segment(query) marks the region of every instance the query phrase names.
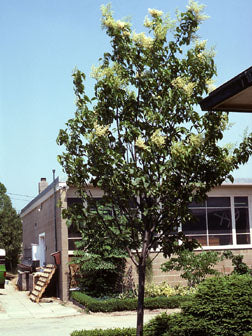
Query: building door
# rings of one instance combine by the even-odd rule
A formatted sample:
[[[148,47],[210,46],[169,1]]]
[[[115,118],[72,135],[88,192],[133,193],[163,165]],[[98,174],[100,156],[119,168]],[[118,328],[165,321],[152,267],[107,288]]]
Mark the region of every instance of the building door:
[[[40,262],[40,266],[43,267],[45,265],[46,257],[45,259],[46,255],[46,251],[45,238],[45,233],[41,233],[43,234],[39,234],[39,242],[38,253]]]

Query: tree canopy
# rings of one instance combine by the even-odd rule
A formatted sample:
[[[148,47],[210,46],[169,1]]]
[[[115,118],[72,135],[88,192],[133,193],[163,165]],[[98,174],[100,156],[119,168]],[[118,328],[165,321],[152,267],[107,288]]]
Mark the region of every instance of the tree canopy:
[[[231,172],[241,164],[247,161],[252,150],[252,135],[247,136],[238,147],[231,150],[219,143],[228,124],[228,113],[216,112],[199,113],[197,106],[202,99],[211,89],[213,77],[216,73],[213,49],[207,49],[207,42],[198,38],[197,33],[200,24],[206,17],[203,11],[205,7],[191,0],[185,12],[178,12],[175,21],[158,9],[149,9],[149,15],[144,22],[145,32],[137,33],[132,29],[130,22],[114,19],[110,6],[102,6],[102,25],[111,40],[111,51],[105,53],[98,67],[93,67],[92,74],[96,81],[94,98],[86,97],[84,84],[86,75],[77,69],[73,74],[77,109],[74,117],[67,122],[67,128],[59,132],[58,143],[65,146],[65,151],[59,156],[59,160],[68,176],[68,183],[76,186],[84,202],[93,206],[87,206],[78,211],[80,226],[86,236],[94,229],[112,238],[127,251],[138,269],[139,279],[139,302],[143,302],[146,260],[153,246],[159,245],[165,256],[170,255],[176,248],[187,247],[192,248],[196,244],[188,242],[179,229],[185,223],[194,222],[188,207],[190,202],[204,200],[207,192],[227,179],[232,180]],[[103,205],[95,205],[89,184],[104,190]],[[104,216],[104,207],[111,209],[111,214]],[[138,316],[141,325],[142,313],[139,307]],[[78,216],[70,210],[68,217]],[[138,326],[138,335],[142,334],[141,326]]]
[[[16,267],[19,260],[19,256],[21,251],[22,233],[22,226],[21,221],[16,211],[12,206],[11,201],[9,197],[6,193],[6,189],[4,185],[0,182],[0,248],[5,249],[6,251],[6,265],[8,270],[15,270]]]

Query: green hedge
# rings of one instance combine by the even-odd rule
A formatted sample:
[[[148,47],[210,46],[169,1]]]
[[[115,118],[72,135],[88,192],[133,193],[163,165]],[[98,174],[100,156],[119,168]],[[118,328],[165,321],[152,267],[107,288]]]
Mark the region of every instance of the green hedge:
[[[167,313],[163,313],[159,315],[158,315],[154,318],[150,320],[147,324],[144,325],[144,336],[161,336],[168,330],[169,326],[170,317]]]
[[[111,329],[101,330],[103,329],[85,330],[75,331],[71,333],[71,336],[135,336],[136,334],[136,329],[134,328],[114,328],[116,329]]]
[[[233,275],[228,276],[209,278],[200,284],[197,291],[190,304],[185,304],[181,313],[170,316],[169,323],[169,327],[167,332],[161,336],[214,336],[218,335],[223,336],[246,336],[251,335],[252,329],[252,277],[249,275]]]
[[[74,301],[76,301],[90,311],[95,312],[108,312],[130,310],[136,310],[137,306],[137,298],[117,299],[115,298],[103,300],[93,298],[81,292],[77,291],[76,292],[72,292],[71,296]],[[181,304],[190,300],[191,296],[183,296],[175,295],[177,296],[163,297],[149,298],[145,298],[144,305],[145,309],[158,309],[165,308],[165,309],[169,308],[171,309],[180,307]]]

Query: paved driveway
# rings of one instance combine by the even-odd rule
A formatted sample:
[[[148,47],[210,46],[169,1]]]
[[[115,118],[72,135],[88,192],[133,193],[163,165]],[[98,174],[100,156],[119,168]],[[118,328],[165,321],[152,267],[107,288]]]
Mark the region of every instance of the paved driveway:
[[[27,292],[21,292],[16,290],[12,283],[8,283],[5,289],[0,289],[0,336],[32,336],[36,335],[45,336],[69,336],[73,330],[89,329],[102,328],[102,329],[120,327],[135,327],[136,323],[136,312],[121,312],[109,314],[103,313],[95,313],[87,314],[71,303],[63,304],[58,299],[50,303],[41,303],[37,304],[30,301]],[[145,323],[160,312],[153,311],[145,313]]]

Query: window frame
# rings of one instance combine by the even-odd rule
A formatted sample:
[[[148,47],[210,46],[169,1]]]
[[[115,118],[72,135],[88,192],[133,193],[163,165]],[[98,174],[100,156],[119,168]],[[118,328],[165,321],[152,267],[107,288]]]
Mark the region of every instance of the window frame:
[[[230,199],[231,217],[232,231],[231,229],[233,244],[231,245],[213,245],[211,246],[203,245],[199,248],[197,250],[216,250],[239,249],[252,249],[252,195],[251,190],[247,189],[244,193],[244,190],[237,191],[232,188],[234,190],[230,190],[230,193],[226,192],[227,191],[226,189],[224,193],[221,189],[221,193],[216,193],[215,189],[213,192],[209,192],[208,197],[229,197]],[[237,239],[235,217],[235,210],[234,201],[235,197],[247,197],[248,199],[248,214],[249,226],[249,230],[248,234],[250,235],[250,244],[237,244]],[[68,255],[73,255],[74,250],[68,250]],[[96,198],[101,198],[101,196],[96,196],[98,197],[93,197]],[[77,238],[72,237],[73,240],[74,239],[78,238],[76,237]],[[71,238],[68,237],[68,239],[71,239]],[[178,229],[181,230],[181,228]]]
[[[76,236],[69,236],[69,227],[67,227],[67,245],[68,255],[70,255],[70,256],[74,255],[74,251],[76,251],[76,249],[72,250],[69,249],[69,241],[76,240],[81,240],[82,238],[80,233],[79,237],[77,233],[76,232]],[[80,197],[76,197],[76,196],[74,197],[67,197],[67,207],[68,207],[73,204],[78,204],[82,203],[79,201],[82,201]],[[81,200],[76,202],[75,202],[72,200]]]
[[[74,241],[72,240],[78,241],[79,239],[79,242],[82,238],[81,233],[79,236],[76,232],[76,236],[69,236],[69,226],[67,229],[67,236],[68,254],[69,256],[73,256],[74,255],[74,251],[78,250],[77,249],[71,250],[69,248],[69,241]],[[67,206],[68,206],[75,203],[74,201],[72,200],[79,200],[76,203],[77,204],[81,204],[82,199],[79,197],[67,197]],[[99,200],[98,201],[102,199],[102,196],[95,196],[97,197],[92,197],[97,200]],[[69,199],[69,203],[68,201]],[[83,204],[84,206],[84,203]]]
[[[243,192],[241,193],[232,192],[234,193],[226,194],[220,194],[212,193],[208,194],[208,197],[217,197],[215,198],[229,197],[230,199],[231,221],[231,227],[232,241],[233,243],[229,245],[203,245],[199,248],[198,249],[202,250],[207,250],[240,249],[251,249],[252,247],[252,195]],[[237,244],[237,234],[236,230],[235,211],[235,197],[246,197],[248,200],[248,207],[247,205],[248,213],[249,229],[247,234],[251,235],[250,236],[250,244]],[[186,236],[192,236],[196,237],[196,235],[190,234],[186,234]],[[207,242],[208,240],[209,233],[207,229]],[[206,205],[203,207],[200,208],[207,209]],[[192,207],[195,208],[199,209],[199,207]],[[206,217],[207,215],[207,210],[206,212]]]

